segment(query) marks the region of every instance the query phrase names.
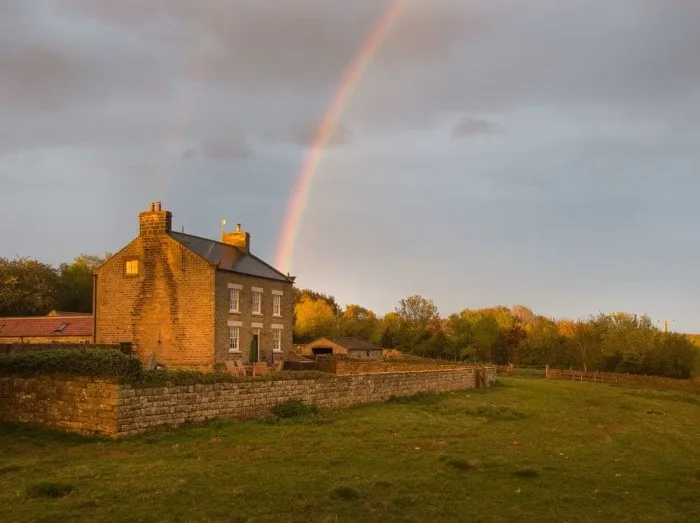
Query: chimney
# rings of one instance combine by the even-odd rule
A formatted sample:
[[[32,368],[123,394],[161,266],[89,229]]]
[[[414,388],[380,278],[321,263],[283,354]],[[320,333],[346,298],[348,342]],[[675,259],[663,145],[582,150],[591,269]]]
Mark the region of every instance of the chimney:
[[[170,233],[172,225],[172,212],[162,210],[162,206],[161,202],[150,202],[149,210],[139,213],[139,232],[140,236],[155,236]]]
[[[251,252],[250,251],[250,234],[246,232],[241,229],[241,224],[237,224],[235,232],[228,233],[224,232],[222,235],[222,243],[235,246],[247,253]]]

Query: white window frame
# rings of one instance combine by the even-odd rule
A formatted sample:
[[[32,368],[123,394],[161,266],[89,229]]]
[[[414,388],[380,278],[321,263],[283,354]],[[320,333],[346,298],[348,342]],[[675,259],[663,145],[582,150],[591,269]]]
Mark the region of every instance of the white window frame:
[[[240,326],[234,325],[229,325],[229,336],[228,353],[240,353]]]
[[[272,344],[273,352],[278,353],[282,352],[281,340],[281,336],[283,328],[283,325],[274,324],[271,326],[272,332]]]
[[[240,301],[242,285],[230,284],[228,285],[229,291],[229,313],[240,313]],[[234,305],[234,295],[235,297],[235,308]]]
[[[282,297],[281,293],[277,293],[273,291],[272,298],[272,313],[273,317],[282,317]]]
[[[252,290],[252,315],[262,315],[262,307],[263,289],[254,287],[250,290]]]

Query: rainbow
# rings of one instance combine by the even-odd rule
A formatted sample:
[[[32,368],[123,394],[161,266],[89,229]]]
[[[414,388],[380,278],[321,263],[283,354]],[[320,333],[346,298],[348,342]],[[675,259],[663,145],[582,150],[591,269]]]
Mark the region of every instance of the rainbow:
[[[275,265],[277,269],[283,272],[289,271],[294,247],[299,231],[303,213],[308,203],[313,182],[317,174],[323,150],[331,137],[355,87],[363,75],[371,60],[390,33],[396,21],[405,7],[406,0],[392,0],[363,43],[358,52],[346,69],[327,109],[318,127],[313,141],[304,158],[299,175],[292,191],[284,221],[283,229],[278,248]]]

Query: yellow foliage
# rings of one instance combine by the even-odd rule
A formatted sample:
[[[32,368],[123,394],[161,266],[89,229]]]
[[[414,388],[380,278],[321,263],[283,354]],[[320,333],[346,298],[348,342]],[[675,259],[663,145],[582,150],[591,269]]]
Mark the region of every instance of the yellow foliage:
[[[325,300],[315,300],[305,296],[300,302],[295,305],[295,330],[297,335],[303,337],[320,337],[329,335],[333,327],[335,320],[335,316],[332,308]]]

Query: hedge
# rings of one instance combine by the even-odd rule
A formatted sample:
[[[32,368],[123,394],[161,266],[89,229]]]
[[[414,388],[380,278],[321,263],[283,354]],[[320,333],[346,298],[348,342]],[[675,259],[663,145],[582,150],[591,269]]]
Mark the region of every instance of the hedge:
[[[276,381],[281,380],[331,378],[329,374],[316,371],[301,371],[278,373],[255,377],[249,376],[233,376],[225,372],[206,372],[179,370],[173,371],[162,370],[144,371],[139,360],[133,356],[124,354],[117,350],[77,348],[34,351],[4,356],[0,356],[0,377],[13,376],[23,378],[46,377],[80,377],[97,378],[122,384],[143,388],[250,381]]]
[[[142,373],[141,362],[133,356],[124,354],[117,350],[81,348],[71,348],[40,351],[33,351],[9,355],[0,357],[0,376],[13,376],[27,378],[43,376],[88,377],[128,381],[138,379]]]

